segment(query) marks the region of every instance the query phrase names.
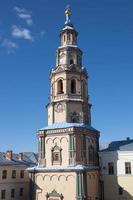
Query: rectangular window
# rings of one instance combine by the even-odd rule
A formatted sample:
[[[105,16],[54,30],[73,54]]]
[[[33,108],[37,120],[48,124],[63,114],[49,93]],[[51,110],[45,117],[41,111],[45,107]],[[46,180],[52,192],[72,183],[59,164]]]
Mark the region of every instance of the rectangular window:
[[[125,162],[125,174],[131,174],[131,163],[129,162]]]
[[[15,179],[16,177],[16,170],[13,170],[12,173],[12,178]]]
[[[1,199],[6,199],[6,190],[1,190]]]
[[[20,188],[19,192],[19,196],[23,196],[24,190],[24,188]]]
[[[6,179],[7,177],[7,170],[3,170],[2,173],[2,179]]]
[[[24,178],[24,170],[21,170],[20,173],[20,178]]]
[[[113,175],[114,173],[114,164],[115,163],[112,162],[108,163],[108,173],[109,175]]]
[[[11,189],[11,198],[14,198],[15,196],[15,189]]]

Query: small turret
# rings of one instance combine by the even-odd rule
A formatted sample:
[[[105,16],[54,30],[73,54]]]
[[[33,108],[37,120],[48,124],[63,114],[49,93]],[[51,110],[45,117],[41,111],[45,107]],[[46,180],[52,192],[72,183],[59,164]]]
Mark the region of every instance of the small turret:
[[[63,28],[61,32],[60,31],[61,42],[61,46],[72,45],[77,45],[77,37],[78,33],[76,32],[72,23],[70,19],[71,15],[71,11],[69,6],[67,6],[67,8],[65,12],[66,18],[66,20]]]

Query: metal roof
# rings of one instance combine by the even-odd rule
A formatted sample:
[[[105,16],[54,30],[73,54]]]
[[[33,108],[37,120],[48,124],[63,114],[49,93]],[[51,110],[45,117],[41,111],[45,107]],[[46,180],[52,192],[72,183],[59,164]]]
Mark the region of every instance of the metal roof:
[[[124,151],[130,151],[128,150],[133,151],[133,139],[131,139],[127,138],[127,140],[115,141],[111,142],[108,147],[108,148],[101,150],[101,152],[108,151],[119,151],[117,150]]]
[[[75,166],[51,166],[47,167],[39,166],[32,167],[27,169],[29,171],[55,171],[53,172],[58,171],[78,171],[93,170],[97,170],[100,168],[97,166],[87,166],[81,165],[77,165]]]
[[[38,159],[36,158],[38,157],[37,154],[36,154],[32,152],[24,152],[23,155],[24,155],[23,160],[19,160],[18,156],[20,155],[18,154],[14,154],[13,152],[12,157],[12,159],[10,160],[6,158],[6,153],[2,152],[0,152],[0,166],[15,165],[21,165],[32,166],[32,165],[34,166],[37,162]]]
[[[92,126],[81,123],[72,123],[63,122],[59,123],[54,123],[38,130],[42,131],[40,130],[45,130],[60,129],[72,127],[79,127],[88,129],[94,131],[98,131],[92,127]]]

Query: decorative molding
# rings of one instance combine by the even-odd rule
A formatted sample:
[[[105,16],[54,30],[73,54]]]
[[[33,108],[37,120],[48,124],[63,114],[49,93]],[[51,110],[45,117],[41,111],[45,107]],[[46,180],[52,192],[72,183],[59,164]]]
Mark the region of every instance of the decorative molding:
[[[48,200],[51,199],[52,200],[51,198],[52,196],[53,199],[54,200],[54,196],[55,197],[60,199],[58,200],[63,200],[64,198],[61,192],[61,194],[60,194],[55,191],[57,190],[53,190],[51,193],[47,193],[46,195],[46,199]]]

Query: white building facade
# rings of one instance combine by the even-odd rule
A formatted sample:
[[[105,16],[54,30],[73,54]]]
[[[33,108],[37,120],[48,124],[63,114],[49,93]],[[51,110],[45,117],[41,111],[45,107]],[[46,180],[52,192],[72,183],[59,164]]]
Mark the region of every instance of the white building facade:
[[[119,141],[117,141],[110,143],[108,148],[103,150],[99,153],[101,170],[102,190],[104,200],[133,200],[133,140],[127,138],[127,140]]]

